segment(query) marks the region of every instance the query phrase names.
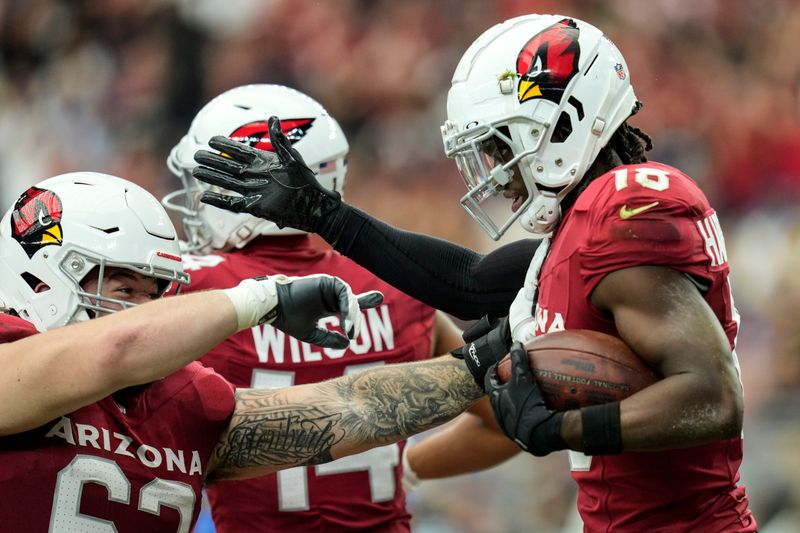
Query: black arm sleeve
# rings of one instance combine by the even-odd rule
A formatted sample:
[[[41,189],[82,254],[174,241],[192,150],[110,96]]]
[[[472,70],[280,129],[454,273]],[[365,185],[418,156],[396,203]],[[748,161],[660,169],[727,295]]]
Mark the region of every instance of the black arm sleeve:
[[[502,317],[508,314],[509,306],[523,284],[528,267],[539,241],[532,238],[513,242],[486,255],[482,255],[456,244],[436,238],[395,228],[343,202],[338,209],[324,221],[318,233],[338,251],[367,269],[380,278],[415,298],[433,307],[465,320],[479,318],[486,314]]]

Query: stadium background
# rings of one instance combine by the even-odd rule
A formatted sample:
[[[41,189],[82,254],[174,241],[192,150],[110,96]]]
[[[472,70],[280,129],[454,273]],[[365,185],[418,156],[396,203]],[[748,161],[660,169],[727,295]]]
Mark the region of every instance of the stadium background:
[[[762,533],[800,531],[800,328],[800,213],[800,2],[789,0],[574,0],[570,1],[360,0],[0,0],[0,203],[5,207],[27,186],[49,176],[74,170],[95,170],[120,175],[141,184],[159,197],[178,185],[164,165],[167,152],[183,134],[195,112],[215,94],[244,83],[282,83],[311,94],[339,120],[351,143],[347,201],[398,226],[443,237],[486,252],[494,245],[457,205],[464,188],[452,163],[444,158],[439,134],[450,76],[463,51],[485,28],[512,16],[533,12],[555,12],[582,18],[602,28],[625,54],[637,94],[646,106],[632,122],[653,136],[655,147],[650,158],[678,166],[698,181],[720,213],[727,240],[736,300],[743,319],[738,351],[745,385],[745,458],[743,474]],[[428,484],[410,497],[417,532],[567,531],[574,490],[564,453],[541,460],[521,455],[500,468],[473,476]],[[526,235],[518,231],[504,240]]]

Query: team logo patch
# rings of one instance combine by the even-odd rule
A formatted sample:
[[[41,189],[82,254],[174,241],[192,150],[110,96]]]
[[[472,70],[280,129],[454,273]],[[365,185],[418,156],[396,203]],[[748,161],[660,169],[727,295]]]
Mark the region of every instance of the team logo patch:
[[[239,127],[229,135],[231,139],[258,149],[269,151],[274,151],[269,137],[268,124],[266,120],[249,123]],[[292,145],[304,137],[312,125],[315,119],[311,118],[300,118],[298,119],[291,119],[281,120],[281,129]]]
[[[566,86],[577,73],[580,56],[579,36],[581,32],[574,20],[566,18],[541,32],[528,41],[519,53],[516,64],[518,79],[518,99],[520,103],[537,98],[543,98],[559,104]]]
[[[52,191],[35,187],[31,187],[19,197],[15,204],[10,219],[12,235],[20,244],[30,258],[41,248],[48,245],[61,245],[63,240],[60,222],[62,218],[62,204],[60,198]]]

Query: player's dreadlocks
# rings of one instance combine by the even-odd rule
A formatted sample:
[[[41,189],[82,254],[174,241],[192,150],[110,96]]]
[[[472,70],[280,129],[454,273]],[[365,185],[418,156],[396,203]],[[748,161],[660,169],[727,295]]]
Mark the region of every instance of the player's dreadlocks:
[[[609,169],[621,164],[635,164],[647,162],[645,152],[651,150],[653,146],[651,137],[639,128],[632,126],[626,120],[616,130],[607,144],[600,152],[597,159],[606,164]],[[634,106],[630,116],[637,114],[643,106],[643,102],[637,101]]]
[[[634,164],[643,163],[647,161],[645,153],[653,148],[652,140],[650,136],[640,129],[631,125],[624,121],[613,135],[606,146],[601,150],[598,156],[604,162],[611,168],[618,166],[619,163],[614,156],[615,155],[621,160],[623,164]]]

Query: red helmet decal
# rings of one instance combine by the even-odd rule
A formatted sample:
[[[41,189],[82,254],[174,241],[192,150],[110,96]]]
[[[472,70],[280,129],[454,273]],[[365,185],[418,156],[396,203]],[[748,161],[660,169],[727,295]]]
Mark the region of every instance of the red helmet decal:
[[[579,36],[580,31],[574,20],[565,18],[541,32],[528,41],[518,55],[516,67],[519,78],[518,97],[520,103],[535,98],[542,98],[559,103],[567,85],[577,72],[580,56]]]
[[[42,247],[48,245],[61,245],[63,238],[60,224],[62,216],[62,204],[60,198],[52,191],[35,187],[31,187],[17,199],[11,215],[11,228],[14,239],[18,241],[30,258]]]
[[[229,135],[231,139],[258,149],[269,151],[273,151],[272,145],[269,137],[268,124],[266,120],[249,123],[239,127]],[[281,129],[292,145],[304,137],[314,121],[314,118],[301,118],[297,119],[291,119],[281,120]]]

